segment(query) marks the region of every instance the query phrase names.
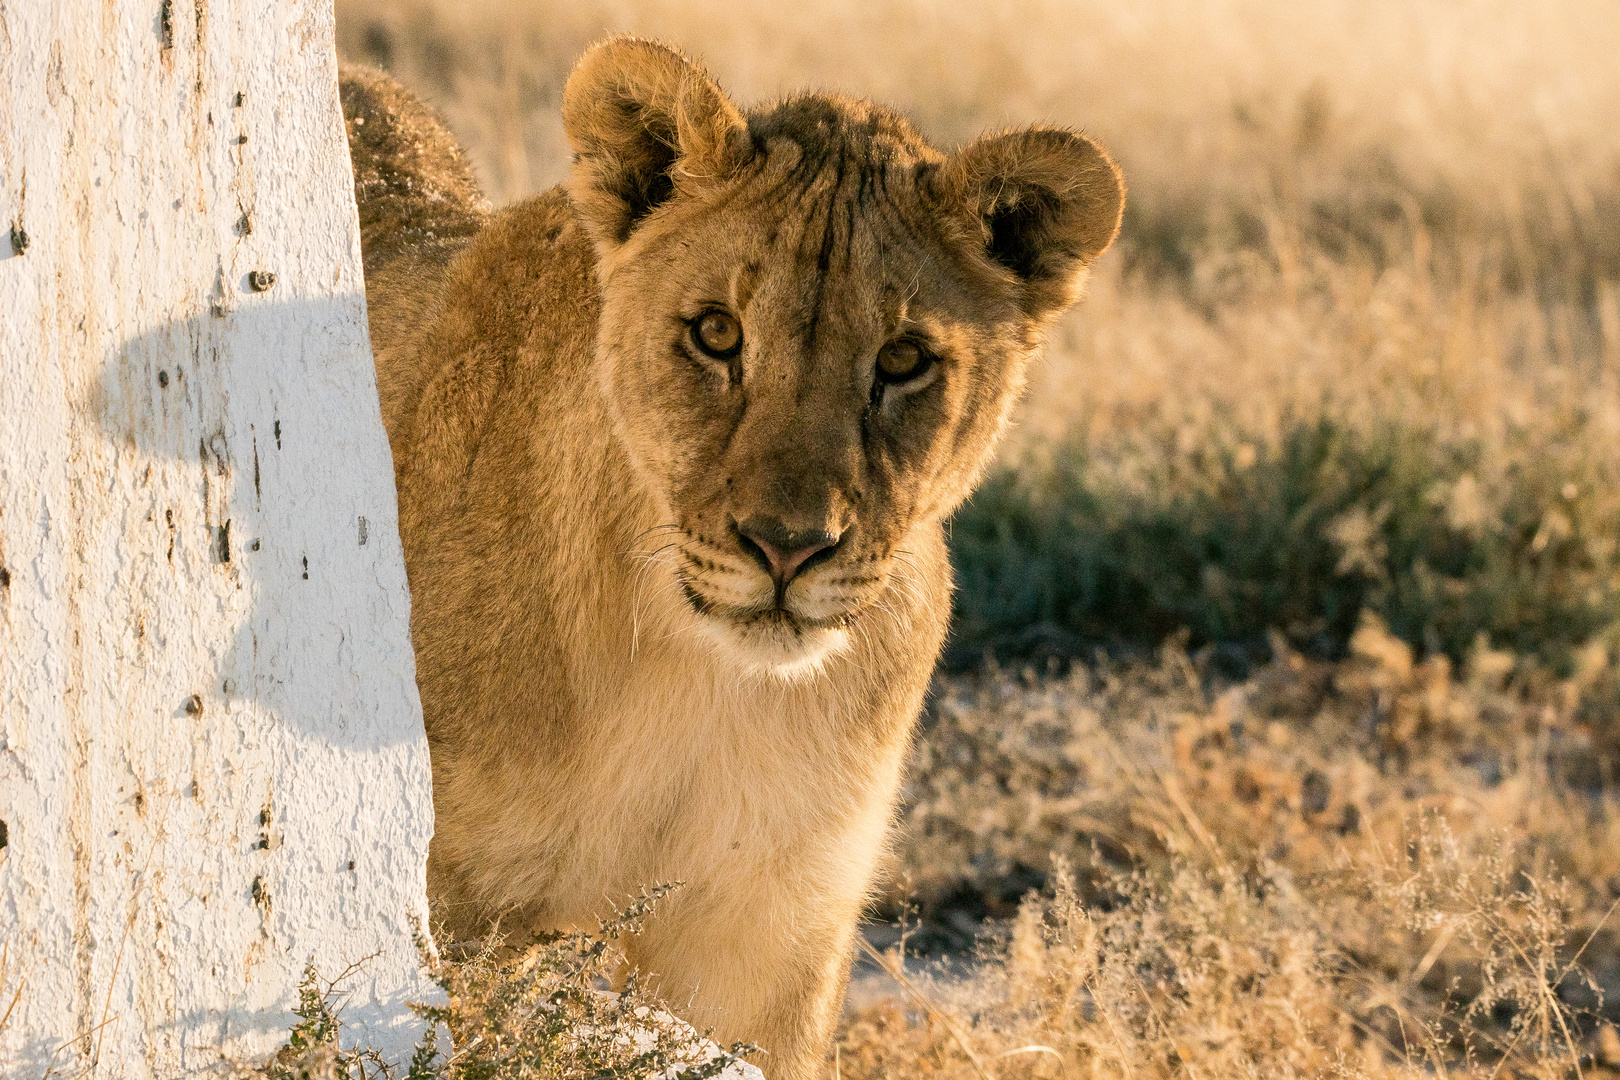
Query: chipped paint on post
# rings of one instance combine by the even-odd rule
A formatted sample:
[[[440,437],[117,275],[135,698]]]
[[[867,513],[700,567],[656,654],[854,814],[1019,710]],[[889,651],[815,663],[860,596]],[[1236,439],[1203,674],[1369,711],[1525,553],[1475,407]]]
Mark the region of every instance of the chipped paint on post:
[[[284,1038],[306,961],[330,978],[351,967],[344,1016],[356,1036],[398,1052],[417,1032],[405,1002],[427,997],[412,939],[424,919],[424,862],[432,823],[428,761],[416,693],[391,470],[367,344],[358,236],[337,94],[330,0],[57,0],[0,6],[0,274],[0,944],[6,948],[0,1011],[24,988],[0,1035],[0,1076],[174,1077],[261,1058]]]

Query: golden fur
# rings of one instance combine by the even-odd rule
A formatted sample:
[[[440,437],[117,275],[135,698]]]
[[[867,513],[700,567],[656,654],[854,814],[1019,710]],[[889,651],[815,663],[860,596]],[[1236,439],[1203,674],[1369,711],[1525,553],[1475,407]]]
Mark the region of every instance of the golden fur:
[[[1030,130],[987,137],[950,156],[930,149],[900,115],[867,102],[806,94],[743,115],[696,65],[656,43],[619,38],[589,50],[567,83],[562,114],[576,159],[570,184],[489,214],[458,149],[429,113],[383,74],[349,69],[343,76],[379,384],[395,460],[421,694],[433,758],[437,825],[429,866],[431,898],[445,933],[473,935],[499,916],[536,929],[584,922],[645,884],[682,881],[633,946],[635,962],[697,1026],[766,1048],[765,1072],[782,1080],[816,1075],[842,996],[852,938],[885,837],[909,736],[948,623],[951,583],[942,525],[983,470],[1047,322],[1076,297],[1088,265],[1114,238],[1124,197],[1115,167],[1090,141],[1066,131]],[[743,333],[736,356],[708,355],[697,326],[718,311]],[[904,378],[878,377],[878,355],[917,359]]]

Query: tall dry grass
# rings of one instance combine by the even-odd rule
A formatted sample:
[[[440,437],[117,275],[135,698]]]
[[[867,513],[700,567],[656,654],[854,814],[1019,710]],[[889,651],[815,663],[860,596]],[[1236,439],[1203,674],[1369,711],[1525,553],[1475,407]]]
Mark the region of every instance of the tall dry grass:
[[[844,1076],[1564,1076],[1620,1073],[1620,946],[1611,906],[1620,894],[1620,664],[1620,85],[1620,8],[1593,0],[1536,4],[1240,0],[939,3],[837,0],[791,5],[338,0],[340,51],[389,68],[443,111],[497,203],[549,186],[567,169],[557,104],[580,49],[606,32],[637,32],[683,45],[744,103],[815,85],[888,100],[946,147],[994,127],[1040,122],[1085,128],[1116,154],[1131,188],[1121,243],[1098,263],[1087,301],[1059,324],[994,475],[953,526],[961,590],[953,658],[966,667],[989,651],[1012,666],[940,679],[906,797],[896,865],[925,917],[914,944],[959,948],[988,926],[976,964],[849,1019],[832,1069]],[[1095,644],[1126,647],[1093,662]]]

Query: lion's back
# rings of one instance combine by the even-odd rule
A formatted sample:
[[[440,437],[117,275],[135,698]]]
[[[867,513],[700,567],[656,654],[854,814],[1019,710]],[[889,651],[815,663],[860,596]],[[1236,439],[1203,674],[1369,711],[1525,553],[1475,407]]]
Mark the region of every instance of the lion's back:
[[[478,186],[465,152],[433,111],[385,72],[364,66],[344,65],[339,72],[339,86],[350,152],[367,276],[404,254],[436,262],[451,254],[482,227],[490,208]]]
[[[589,356],[597,309],[593,253],[560,187],[493,212],[480,192],[464,151],[434,112],[389,75],[371,68],[344,66],[340,80],[362,237],[368,311],[383,418],[392,445],[407,563],[429,558],[458,575],[475,555],[448,541],[455,521],[468,512],[485,521],[503,515],[515,478],[527,469],[528,434],[560,410],[555,397],[581,385],[576,376]],[[419,574],[412,590],[429,587]]]

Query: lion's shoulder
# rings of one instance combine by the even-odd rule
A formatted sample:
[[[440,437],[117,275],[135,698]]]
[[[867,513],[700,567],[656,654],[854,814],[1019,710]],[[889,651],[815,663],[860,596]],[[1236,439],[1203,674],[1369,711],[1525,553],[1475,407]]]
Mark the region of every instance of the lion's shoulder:
[[[583,363],[594,328],[597,303],[593,250],[575,223],[566,194],[558,187],[493,212],[480,191],[465,154],[437,114],[392,77],[375,69],[344,65],[339,75],[361,229],[371,333],[384,421],[392,442],[401,485],[433,499],[451,497],[487,439],[501,409],[520,422],[539,406],[528,398],[578,382],[569,376]]]
[[[490,214],[441,269],[427,274],[403,261],[366,279],[382,413],[394,449],[399,486],[417,501],[409,509],[402,498],[402,524],[421,510],[441,511],[466,499],[504,498],[510,488],[486,475],[508,476],[525,468],[526,434],[577,413],[577,400],[586,384],[599,307],[593,250],[573,218],[566,195],[557,187]]]

